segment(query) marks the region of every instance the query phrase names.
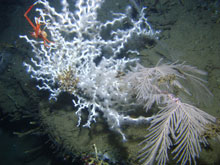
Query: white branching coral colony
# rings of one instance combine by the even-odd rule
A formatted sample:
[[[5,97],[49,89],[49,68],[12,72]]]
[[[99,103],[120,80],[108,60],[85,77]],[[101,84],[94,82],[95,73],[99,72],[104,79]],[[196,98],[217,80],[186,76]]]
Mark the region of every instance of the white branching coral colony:
[[[204,72],[183,63],[178,63],[162,64],[160,60],[155,67],[147,68],[138,63],[138,59],[134,59],[126,58],[126,52],[135,51],[125,49],[126,44],[133,38],[143,36],[154,38],[158,32],[152,29],[144,15],[144,7],[139,13],[139,19],[132,19],[129,14],[130,8],[128,7],[125,13],[112,13],[112,19],[104,22],[97,20],[99,10],[105,0],[77,0],[74,5],[74,10],[71,10],[66,0],[61,1],[62,10],[57,11],[45,0],[40,0],[36,2],[42,5],[44,9],[36,9],[41,16],[39,22],[45,25],[52,43],[47,48],[41,43],[44,42],[29,38],[25,35],[20,37],[25,39],[32,47],[35,55],[30,64],[24,63],[31,77],[41,81],[41,86],[36,86],[41,90],[50,90],[50,99],[56,99],[61,92],[67,92],[75,96],[73,103],[77,109],[76,113],[78,117],[78,125],[81,125],[81,116],[84,111],[88,111],[88,120],[83,126],[87,127],[96,122],[96,117],[103,116],[108,124],[110,129],[119,133],[126,142],[126,136],[121,129],[122,124],[133,124],[143,122],[150,123],[146,137],[142,143],[143,147],[138,158],[141,163],[146,164],[152,164],[156,162],[159,164],[165,164],[168,160],[168,150],[172,148],[172,153],[177,162],[182,164],[195,162],[201,150],[201,144],[207,144],[206,137],[202,135],[209,129],[208,125],[215,124],[216,118],[208,114],[194,106],[183,102],[183,98],[180,98],[177,91],[184,93],[184,98],[191,97],[195,95],[196,90],[189,91],[184,86],[184,82],[192,83],[189,88],[193,90],[193,85],[209,94],[209,90],[203,85],[204,81],[195,75],[205,75]],[[154,115],[150,117],[144,117],[132,118],[123,111],[118,112],[119,106],[127,108],[142,105],[147,113],[153,104],[157,104],[160,110]]]

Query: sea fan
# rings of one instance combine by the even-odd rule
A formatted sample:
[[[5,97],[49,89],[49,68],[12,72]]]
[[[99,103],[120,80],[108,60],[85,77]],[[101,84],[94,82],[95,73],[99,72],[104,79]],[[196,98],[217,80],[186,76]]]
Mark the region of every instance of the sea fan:
[[[132,68],[130,72],[126,74],[125,79],[130,85],[133,93],[135,94],[138,101],[145,105],[146,111],[148,111],[155,102],[160,108],[160,110],[154,117],[148,130],[149,132],[141,144],[145,145],[140,152],[139,160],[145,164],[152,164],[156,161],[159,164],[166,164],[168,157],[168,149],[174,148],[172,152],[177,162],[183,164],[195,162],[196,157],[199,157],[199,153],[201,150],[201,143],[205,145],[208,144],[203,133],[208,130],[208,125],[215,124],[216,118],[187,103],[182,102],[186,96],[190,98],[197,95],[193,94],[201,90],[205,96],[212,95],[211,93],[203,83],[207,82],[197,76],[200,75],[205,75],[206,73],[194,67],[177,62],[169,64],[161,64],[161,59],[156,66],[151,68],[146,68],[138,63],[136,67]],[[179,92],[184,93],[184,98],[179,98]],[[186,88],[186,84],[192,85]]]
[[[138,63],[136,67],[132,68],[130,72],[126,74],[125,79],[132,87],[133,91],[136,95],[137,100],[144,104],[147,112],[151,107],[155,103],[159,105],[167,102],[166,97],[168,93],[176,93],[177,89],[184,92],[187,95],[191,97],[193,92],[193,94],[198,92],[198,91],[202,92],[203,94],[200,93],[194,96],[199,100],[199,96],[209,96],[212,95],[211,93],[203,83],[207,82],[202,79],[194,75],[204,75],[207,73],[194,67],[187,65],[183,63],[179,64],[177,62],[169,64],[161,64],[161,59],[154,68],[147,68],[139,64]],[[189,82],[191,86],[185,87]]]
[[[149,132],[145,139],[141,144],[146,144],[140,152],[139,158],[140,162],[147,165],[152,164],[156,161],[160,164],[166,164],[168,157],[168,151],[171,147],[175,147],[172,152],[174,155],[174,159],[177,159],[177,162],[183,164],[195,162],[196,157],[199,157],[199,153],[201,150],[201,143],[207,144],[205,137],[201,135],[208,129],[207,125],[211,123],[215,123],[216,118],[210,115],[191,105],[182,102],[177,98],[170,94],[167,95],[169,101],[163,108],[162,106],[160,111],[151,122],[151,126],[148,128]]]
[[[136,94],[136,98],[141,102],[144,102],[146,109],[146,110],[150,109],[153,103],[155,102],[158,104],[160,104],[162,100],[163,94],[160,89],[157,85],[157,80],[160,75],[156,68],[146,68],[139,64],[137,64],[136,68],[133,68],[132,72],[127,73],[126,77],[125,75],[125,79],[131,86],[133,91],[132,92]]]
[[[198,103],[209,103],[212,98],[213,95],[212,94],[209,90],[204,84],[208,83],[207,82],[207,81],[199,77],[202,76],[206,76],[207,74],[207,72],[200,70],[195,67],[189,65],[185,65],[185,63],[180,63],[182,64],[177,64],[172,67],[185,77],[183,79],[179,80],[185,87],[185,90],[187,87],[187,93],[194,98],[195,98]]]

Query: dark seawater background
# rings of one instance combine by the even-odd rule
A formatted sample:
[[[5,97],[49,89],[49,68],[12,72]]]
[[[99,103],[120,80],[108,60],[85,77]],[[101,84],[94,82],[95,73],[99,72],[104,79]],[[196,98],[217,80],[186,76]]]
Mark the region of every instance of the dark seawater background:
[[[47,135],[38,133],[21,137],[16,136],[22,132],[26,132],[33,129],[37,129],[39,125],[39,118],[37,115],[38,106],[39,102],[48,101],[48,93],[43,91],[38,91],[35,87],[38,82],[31,80],[23,65],[23,61],[28,61],[33,55],[30,47],[24,40],[19,38],[19,35],[28,35],[33,30],[26,20],[23,15],[30,5],[34,3],[34,0],[0,0],[0,165],[28,165],[71,164],[70,161],[63,160],[64,156],[60,153],[52,154],[51,145],[47,140]],[[207,112],[217,117],[220,117],[220,25],[220,0],[136,0],[137,6],[149,6],[146,13],[153,28],[162,31],[157,42],[146,41],[146,43],[140,43],[140,57],[143,64],[148,65],[154,65],[161,57],[168,61],[187,61],[188,64],[195,66],[208,72],[208,87],[214,96],[211,105],[202,107]],[[220,151],[218,143],[210,142],[215,146],[211,149],[216,154],[200,154],[203,156],[198,164],[207,164],[207,162],[212,162],[209,164],[219,164],[220,160],[217,155]],[[115,5],[117,9],[124,8],[125,4],[133,4],[128,0],[115,1],[116,0],[105,0]],[[34,10],[29,15],[31,19],[38,14]],[[135,5],[133,16],[137,14]],[[104,8],[108,8],[108,3],[106,3]],[[81,164],[76,160],[74,164]]]

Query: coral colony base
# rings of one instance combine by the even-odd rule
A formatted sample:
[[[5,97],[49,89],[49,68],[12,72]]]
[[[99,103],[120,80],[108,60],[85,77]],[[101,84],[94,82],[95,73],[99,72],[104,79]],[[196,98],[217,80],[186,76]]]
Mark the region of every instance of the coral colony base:
[[[106,121],[110,129],[117,132],[122,136],[122,140],[127,141],[126,136],[121,128],[123,124],[131,124],[146,123],[146,129],[150,125],[148,129],[148,133],[141,144],[143,147],[138,156],[139,161],[144,164],[153,164],[154,161],[160,164],[165,164],[168,160],[168,150],[172,148],[172,153],[177,162],[182,164],[195,162],[198,157],[201,150],[201,144],[207,145],[207,140],[204,134],[210,130],[210,124],[215,124],[216,118],[206,113],[194,106],[185,102],[186,98],[194,97],[197,90],[193,90],[193,86],[211,95],[208,89],[203,84],[205,81],[196,76],[207,74],[206,73],[191,66],[179,63],[162,64],[160,60],[155,67],[148,68],[139,64],[138,59],[134,59],[126,58],[126,54],[130,52],[138,52],[133,50],[128,50],[125,48],[131,38],[144,37],[156,38],[158,32],[153,30],[144,15],[145,7],[139,13],[139,19],[132,19],[130,16],[131,8],[127,6],[126,13],[112,13],[112,19],[102,22],[97,19],[98,11],[105,0],[77,0],[74,6],[75,10],[72,12],[66,0],[61,1],[62,8],[59,13],[45,0],[39,0],[34,4],[41,4],[44,9],[36,8],[41,17],[35,18],[37,22],[45,26],[46,31],[48,31],[50,43],[46,46],[39,40],[31,39],[25,35],[19,37],[26,39],[26,40],[32,47],[35,56],[31,59],[31,63],[23,63],[32,77],[42,83],[36,87],[42,90],[50,90],[50,99],[56,99],[61,92],[67,92],[74,96],[73,104],[77,109],[76,113],[78,117],[78,126],[89,127],[96,122],[97,117],[103,117]],[[152,116],[148,117],[140,116],[134,119],[125,113],[135,107],[140,108],[141,104],[144,108],[147,116],[153,104],[157,104],[160,110]],[[88,111],[88,118],[86,123],[82,124],[81,119],[83,111]],[[189,90],[184,86],[184,82],[192,83]],[[124,108],[123,112],[120,107]]]

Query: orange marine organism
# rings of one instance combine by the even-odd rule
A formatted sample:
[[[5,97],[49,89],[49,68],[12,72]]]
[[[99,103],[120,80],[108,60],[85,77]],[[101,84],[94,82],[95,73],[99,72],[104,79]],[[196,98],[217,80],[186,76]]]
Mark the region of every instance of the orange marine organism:
[[[49,43],[53,43],[53,42],[48,40],[47,37],[47,33],[43,30],[40,29],[40,26],[43,25],[39,23],[39,21],[41,17],[37,18],[35,21],[36,25],[33,24],[30,19],[27,15],[33,7],[34,6],[38,3],[37,2],[35,3],[29,7],[27,11],[25,12],[24,16],[33,28],[34,32],[31,32],[31,35],[35,38],[39,38],[43,39],[44,43],[45,46],[48,47],[50,46],[46,44]]]

